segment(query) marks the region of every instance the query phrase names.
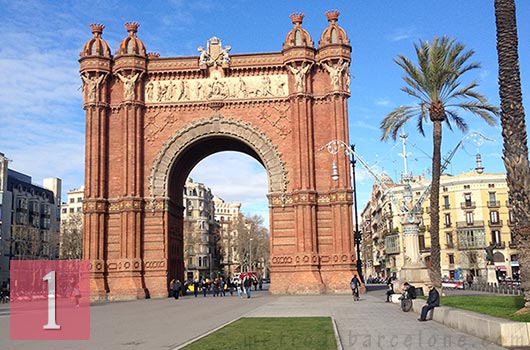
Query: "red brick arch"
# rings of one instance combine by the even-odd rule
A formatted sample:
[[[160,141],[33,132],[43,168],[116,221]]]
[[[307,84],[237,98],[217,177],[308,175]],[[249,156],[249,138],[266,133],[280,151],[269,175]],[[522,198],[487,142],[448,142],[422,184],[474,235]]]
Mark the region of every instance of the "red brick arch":
[[[308,32],[301,27],[303,14],[292,15],[293,28],[286,36],[281,52],[229,55],[230,48],[222,44],[220,39],[212,37],[199,56],[166,58],[145,51],[145,46],[136,34],[139,24],[126,23],[128,34],[113,56],[102,36],[103,25],[91,25],[94,37],[85,44],[80,60],[86,118],[86,157],[83,252],[84,258],[91,261],[91,287],[94,299],[124,299],[167,296],[169,276],[183,277],[182,190],[187,177],[197,162],[214,153],[229,150],[246,153],[260,162],[267,171],[271,243],[271,293],[315,293],[347,291],[356,265],[353,236],[352,203],[349,163],[346,155],[317,151],[321,146],[334,139],[348,141],[347,100],[349,96],[349,70],[351,48],[345,33],[337,24],[338,11],[327,12],[328,22],[316,49]],[[334,159],[341,175],[338,181],[331,181],[331,165]]]

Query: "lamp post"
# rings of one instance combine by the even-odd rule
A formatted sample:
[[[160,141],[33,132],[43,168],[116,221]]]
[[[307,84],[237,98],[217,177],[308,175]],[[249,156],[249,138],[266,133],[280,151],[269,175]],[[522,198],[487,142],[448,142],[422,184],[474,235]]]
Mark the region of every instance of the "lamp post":
[[[250,238],[249,243],[249,272],[253,271],[252,270],[252,240],[254,239]]]
[[[362,272],[362,262],[360,253],[362,237],[359,227],[358,221],[357,198],[355,170],[355,166],[356,162],[355,157],[355,145],[350,146],[341,140],[334,140],[329,142],[318,151],[325,149],[331,154],[337,154],[342,149],[344,153],[350,156],[350,162],[352,169],[352,177],[353,185],[352,183],[354,206],[355,225],[354,234],[354,242],[356,246],[357,262],[357,272],[361,281],[364,283],[364,278]],[[339,178],[338,168],[335,160],[333,160],[332,169],[332,180],[337,181]]]

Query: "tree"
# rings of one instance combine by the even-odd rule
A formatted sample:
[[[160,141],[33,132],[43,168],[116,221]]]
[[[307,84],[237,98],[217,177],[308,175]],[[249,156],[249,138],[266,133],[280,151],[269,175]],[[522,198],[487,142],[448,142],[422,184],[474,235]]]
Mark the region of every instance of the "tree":
[[[525,307],[518,312],[523,313],[530,313],[530,251],[528,244],[530,237],[530,177],[528,145],[524,111],[522,98],[518,52],[518,42],[515,0],[494,0],[496,23],[498,61],[499,69],[499,92],[501,103],[501,117],[502,133],[504,141],[503,158],[507,174],[507,181],[514,212],[515,226],[512,231],[514,240],[518,249],[521,272],[522,289],[524,289]]]
[[[242,271],[244,266],[247,270],[251,270],[251,265],[255,269],[268,270],[270,251],[270,239],[268,230],[263,225],[263,218],[258,215],[247,217],[241,215],[236,225],[237,229],[237,236],[233,241],[237,257],[238,256]]]
[[[15,260],[34,260],[40,258],[42,249],[43,241],[39,229],[30,225],[13,225],[10,240],[10,247],[12,258]]]
[[[465,120],[460,116],[459,112],[469,112],[480,117],[490,125],[495,125],[498,108],[489,104],[484,96],[477,92],[478,82],[474,80],[462,86],[460,80],[465,73],[474,69],[480,68],[479,63],[468,62],[474,53],[474,50],[466,50],[464,45],[446,37],[432,39],[432,43],[420,40],[419,44],[414,45],[418,62],[417,66],[405,55],[400,55],[394,60],[405,72],[403,79],[406,84],[401,90],[418,101],[416,105],[399,107],[387,115],[381,122],[382,140],[387,140],[390,136],[395,140],[398,132],[410,119],[417,118],[416,126],[420,134],[425,137],[424,124],[431,120],[433,128],[432,184],[430,198],[430,231],[431,239],[430,276],[433,283],[437,288],[441,287],[440,245],[439,238],[439,196],[441,157],[442,127],[443,121],[451,131],[453,124],[463,132],[467,132],[468,126]]]
[[[83,223],[83,218],[81,213],[75,213],[69,215],[68,219],[61,223],[60,248],[60,258],[69,260],[82,259],[82,245]]]

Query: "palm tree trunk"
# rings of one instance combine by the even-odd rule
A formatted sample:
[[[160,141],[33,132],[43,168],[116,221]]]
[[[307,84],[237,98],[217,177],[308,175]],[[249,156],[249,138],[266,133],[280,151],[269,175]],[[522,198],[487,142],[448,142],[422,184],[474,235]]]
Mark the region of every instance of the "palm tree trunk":
[[[521,272],[522,287],[524,291],[526,312],[530,312],[530,172],[528,158],[528,149],[524,110],[522,102],[518,52],[518,42],[515,4],[515,0],[495,0],[495,10],[497,34],[497,45],[499,68],[499,90],[501,102],[501,120],[503,131],[504,147],[503,152],[505,165],[507,173],[507,181],[514,207],[515,227],[512,232],[513,238],[517,245]]]
[[[430,267],[430,273],[431,281],[436,288],[441,288],[441,274],[440,251],[439,228],[439,197],[440,185],[441,153],[442,129],[442,121],[438,117],[431,118],[433,121],[433,147],[432,170],[431,190],[430,199],[430,230],[431,244]]]

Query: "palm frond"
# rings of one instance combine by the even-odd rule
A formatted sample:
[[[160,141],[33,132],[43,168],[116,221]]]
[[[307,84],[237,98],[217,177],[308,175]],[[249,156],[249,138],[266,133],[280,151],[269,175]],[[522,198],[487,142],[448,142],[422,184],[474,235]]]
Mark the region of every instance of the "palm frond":
[[[468,132],[469,128],[467,122],[461,117],[460,116],[457,111],[451,110],[446,110],[446,114],[449,118],[446,118],[446,123],[453,122],[454,122],[457,127],[461,132],[466,133]]]
[[[397,137],[397,133],[405,123],[416,115],[417,115],[418,107],[414,106],[400,106],[390,113],[382,120],[380,124],[380,128],[382,132],[381,140],[386,141],[390,136],[394,141]]]

